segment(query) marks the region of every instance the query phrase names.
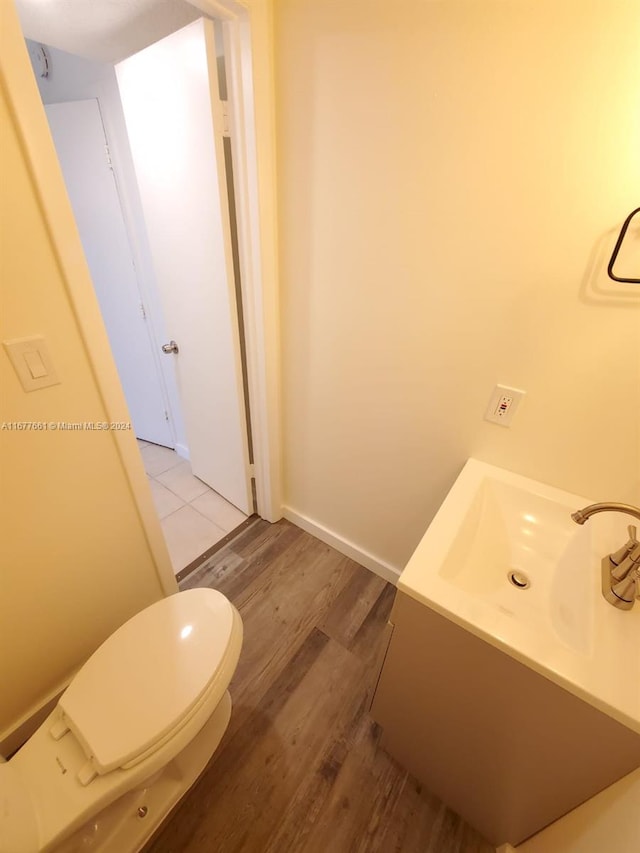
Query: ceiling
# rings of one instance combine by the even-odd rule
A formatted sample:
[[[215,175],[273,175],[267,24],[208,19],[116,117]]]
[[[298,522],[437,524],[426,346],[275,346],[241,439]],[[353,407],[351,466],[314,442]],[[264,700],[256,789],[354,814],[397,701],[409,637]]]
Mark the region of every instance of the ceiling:
[[[91,60],[115,63],[202,16],[202,12],[184,0],[15,0],[24,35],[28,38]]]

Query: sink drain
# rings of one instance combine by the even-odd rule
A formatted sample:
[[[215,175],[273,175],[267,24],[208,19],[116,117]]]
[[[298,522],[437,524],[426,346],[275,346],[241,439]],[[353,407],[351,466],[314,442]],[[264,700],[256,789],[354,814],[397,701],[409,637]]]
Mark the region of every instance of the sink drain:
[[[530,585],[530,581],[528,577],[523,573],[518,571],[513,570],[508,573],[508,578],[511,584],[520,589],[527,589]]]

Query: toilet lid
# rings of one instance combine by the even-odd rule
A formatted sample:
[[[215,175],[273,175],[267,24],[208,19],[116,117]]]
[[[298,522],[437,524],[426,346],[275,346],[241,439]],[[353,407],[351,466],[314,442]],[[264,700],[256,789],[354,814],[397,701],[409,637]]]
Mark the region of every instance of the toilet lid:
[[[68,726],[77,738],[98,773],[102,774],[131,762],[159,741],[163,742],[207,693],[214,689],[222,696],[227,688],[237,660],[238,636],[242,631],[239,613],[221,593],[210,589],[194,589],[175,594],[156,603],[135,615],[104,642],[79,671],[59,701]]]

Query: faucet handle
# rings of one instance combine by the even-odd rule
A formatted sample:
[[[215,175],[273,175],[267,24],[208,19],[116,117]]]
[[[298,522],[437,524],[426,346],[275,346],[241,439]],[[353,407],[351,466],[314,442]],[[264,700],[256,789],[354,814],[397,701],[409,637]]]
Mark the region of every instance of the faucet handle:
[[[611,569],[611,575],[612,583],[621,581],[634,573],[638,573],[640,569],[640,542],[631,543],[632,546],[625,557]],[[616,555],[609,555],[611,560]],[[616,553],[621,553],[623,549]]]
[[[627,558],[638,544],[637,535],[637,527],[634,525],[629,525],[628,528],[629,539],[626,544],[615,552],[609,555],[609,558],[612,564],[617,567]]]
[[[640,570],[637,565],[629,571],[625,577],[616,584],[611,587],[611,592],[619,599],[625,602],[633,602],[635,598],[640,598]]]

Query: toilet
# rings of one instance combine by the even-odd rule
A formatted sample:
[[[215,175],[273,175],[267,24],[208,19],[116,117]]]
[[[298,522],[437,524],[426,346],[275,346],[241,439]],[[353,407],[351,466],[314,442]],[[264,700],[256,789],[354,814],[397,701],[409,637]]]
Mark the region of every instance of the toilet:
[[[97,851],[104,853],[133,853],[141,848],[168,813],[199,776],[216,749],[230,720],[231,704],[228,688],[239,658],[243,632],[240,614],[222,594],[212,589],[195,589],[173,594],[138,613],[111,635],[82,666],[44,723],[8,762],[0,764],[0,853],[27,853]]]

